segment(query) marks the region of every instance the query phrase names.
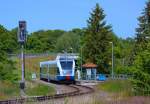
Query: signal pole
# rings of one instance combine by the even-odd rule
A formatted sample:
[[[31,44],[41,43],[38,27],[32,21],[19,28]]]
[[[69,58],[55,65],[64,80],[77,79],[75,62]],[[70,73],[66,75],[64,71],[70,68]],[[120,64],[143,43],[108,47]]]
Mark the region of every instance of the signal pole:
[[[21,95],[25,95],[24,91],[25,85],[25,62],[24,49],[24,45],[26,41],[26,21],[19,21],[18,34],[18,42],[20,43],[21,47],[21,62],[22,66],[21,64],[22,72],[22,78],[20,82]]]
[[[24,52],[24,45],[21,45],[21,57],[22,69],[22,82],[25,82],[25,65]]]
[[[112,80],[114,77],[114,46],[113,42],[108,42],[112,44],[112,70],[111,74],[112,76]]]

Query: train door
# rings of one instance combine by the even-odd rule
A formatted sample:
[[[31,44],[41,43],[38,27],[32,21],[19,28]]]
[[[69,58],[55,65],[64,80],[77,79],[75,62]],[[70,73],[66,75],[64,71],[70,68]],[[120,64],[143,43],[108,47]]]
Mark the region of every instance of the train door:
[[[48,74],[47,73],[48,69],[48,65],[47,64],[43,64],[42,66],[41,64],[40,71],[40,78],[43,79],[48,79]]]
[[[59,70],[57,66],[57,64],[50,64],[49,67],[49,76],[51,80],[56,80],[58,75],[59,75]]]

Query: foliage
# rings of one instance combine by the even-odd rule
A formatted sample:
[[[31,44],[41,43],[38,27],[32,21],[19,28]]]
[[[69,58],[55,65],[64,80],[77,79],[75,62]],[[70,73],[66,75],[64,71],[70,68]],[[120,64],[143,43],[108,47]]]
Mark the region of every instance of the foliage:
[[[150,37],[150,2],[149,0],[146,4],[146,6],[142,13],[142,17],[141,15],[138,19],[139,23],[139,27],[137,28],[136,29],[136,33],[137,31],[136,36],[137,34],[136,41],[137,39],[136,44],[136,52],[142,51],[146,49],[147,48],[147,44],[148,40],[147,37]]]
[[[149,50],[146,50],[138,54],[135,58],[135,60],[133,64],[134,66],[132,67],[135,67],[135,70],[133,70],[134,77],[133,82],[135,85],[135,87],[143,88],[148,89],[150,89],[150,43],[149,45]]]
[[[33,82],[28,82],[26,86],[27,86],[25,89],[26,94],[29,96],[41,96],[44,95],[42,96],[46,95],[50,95],[55,94],[55,91],[54,86],[51,86],[40,84]]]
[[[135,88],[136,89],[141,88],[139,89],[143,89],[150,90],[150,38],[149,40],[150,36],[150,2],[149,0],[146,4],[146,6],[142,13],[142,14],[143,15],[138,18],[139,22],[139,26],[136,30],[137,32],[136,41],[131,57],[130,63],[131,63],[130,65],[132,70],[130,71],[133,75],[134,76],[132,81],[133,81]]]
[[[132,49],[134,45],[134,39],[130,38],[125,39],[117,38],[114,40],[113,38],[114,42],[114,64],[115,62],[114,67],[116,75],[117,74],[128,74],[128,65],[130,61],[130,55],[132,51]]]
[[[55,94],[55,91],[54,86],[50,86],[37,83],[33,81],[34,82],[28,82],[27,80],[26,85],[25,91],[28,96],[35,96],[50,95]],[[16,98],[20,96],[20,92],[19,85],[20,84],[16,83],[15,84],[9,81],[0,81],[0,100],[9,99],[11,99]]]
[[[34,53],[38,53],[49,52],[47,51],[51,52],[54,52],[56,42],[58,38],[59,37],[66,32],[62,30],[51,30],[43,31],[45,30],[41,30],[36,32],[29,34],[31,35],[28,35],[27,45],[26,47],[27,51],[31,53],[31,52]]]
[[[85,33],[83,37],[83,43],[81,49],[82,47],[83,58],[84,62],[90,62],[94,63],[98,65],[98,69],[102,71],[103,72],[107,73],[109,72],[108,69],[109,64],[108,64],[111,59],[110,58],[108,53],[110,48],[109,42],[112,41],[112,37],[111,26],[105,24],[107,23],[104,21],[105,15],[103,12],[103,10],[97,3],[96,6],[92,13],[91,12],[91,16],[87,22],[88,22],[88,26],[85,31]]]
[[[1,31],[0,38],[1,46],[5,52],[9,53],[13,53],[17,51],[18,50],[17,37],[17,28],[14,29],[10,31],[6,30],[3,26],[0,26]]]
[[[72,32],[66,32],[68,33],[64,33],[62,36],[57,39],[56,47],[56,51],[59,52],[66,51],[72,53],[72,52],[77,53],[79,48],[79,42],[80,38],[79,35]]]
[[[14,71],[16,68],[14,66],[14,62],[13,62],[7,58],[7,53],[12,52],[10,51],[14,51],[13,50],[12,46],[14,42],[13,43],[13,39],[11,39],[11,36],[9,32],[2,26],[0,26],[0,80],[6,80],[15,81],[17,80],[17,76],[14,72]]]
[[[101,90],[114,93],[126,92],[130,93],[132,88],[132,85],[130,81],[126,80],[111,80],[107,81],[103,83],[102,83],[97,86],[99,90]]]
[[[138,28],[136,28],[136,38],[134,39],[130,38],[124,39],[117,37],[118,36],[111,31],[111,26],[106,24],[104,10],[97,4],[93,10],[90,17],[87,22],[87,27],[82,29],[76,28],[70,31],[58,30],[41,30],[31,33],[27,33],[27,42],[25,46],[26,48],[25,53],[35,53],[56,52],[60,52],[64,51],[71,52],[80,53],[80,58],[77,64],[82,63],[88,62],[92,62],[98,65],[98,72],[109,73],[111,68],[111,54],[112,48],[110,42],[114,42],[114,70],[116,74],[130,74],[134,75],[132,82],[133,82],[135,87],[137,87],[149,89],[150,83],[150,44],[150,39],[147,37],[150,37],[150,0],[148,0],[144,9],[141,16],[138,18],[139,24]],[[8,30],[0,24],[0,80],[16,81],[18,77],[15,73],[17,71],[14,65],[16,63],[9,59],[8,54],[16,53],[20,53],[20,46],[17,41],[17,28],[11,29],[13,30]],[[31,60],[26,58],[26,66],[28,70],[26,71],[27,79],[31,79],[30,78],[31,71],[38,73],[38,62],[43,59],[49,60],[45,58],[40,59],[33,59],[33,63],[30,64]],[[18,64],[17,69],[21,69]],[[20,62],[18,60],[17,64]]]
[[[18,84],[15,84],[9,81],[0,81],[0,100],[4,99],[8,99],[17,98],[15,97],[19,96],[19,88]]]
[[[13,62],[9,60],[9,61],[4,62],[0,62],[0,80],[4,80],[15,81],[19,78],[18,77],[16,73],[14,73],[14,70],[16,70],[15,66],[14,68],[14,63]]]

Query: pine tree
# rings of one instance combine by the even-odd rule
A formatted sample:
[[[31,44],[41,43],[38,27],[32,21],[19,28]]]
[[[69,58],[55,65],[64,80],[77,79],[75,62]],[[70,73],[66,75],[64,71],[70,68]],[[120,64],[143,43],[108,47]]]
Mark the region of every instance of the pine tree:
[[[130,56],[130,60],[128,64],[131,65],[132,65],[135,59],[135,56],[139,54],[141,52],[147,49],[148,47],[147,45],[150,39],[149,40],[150,36],[150,0],[148,0],[148,3],[147,1],[146,6],[141,14],[143,14],[138,18],[139,24],[138,23],[139,27],[137,28],[136,29],[136,34],[135,43],[134,47]]]
[[[87,21],[87,27],[85,31],[85,35],[83,37],[83,41],[82,50],[84,62],[90,62],[94,63],[98,65],[98,69],[100,69],[100,71],[107,72],[108,74],[108,64],[111,59],[110,58],[108,53],[108,49],[112,48],[110,47],[112,46],[108,43],[110,42],[112,37],[111,34],[111,26],[107,25],[106,24],[105,20],[105,15],[103,9],[98,5],[100,4],[96,4],[96,6],[94,10],[92,11],[91,16]]]
[[[141,15],[138,19],[139,22],[139,26],[136,30],[137,34],[136,32],[136,40],[135,44],[130,60],[130,65],[132,65],[131,70],[132,68],[131,73],[133,73],[133,83],[135,87],[135,89],[139,92],[140,90],[138,89],[142,89],[149,90],[150,88],[150,70],[149,72],[150,68],[150,38],[149,40],[150,36],[150,0],[146,3],[146,6],[142,13],[142,17]]]
[[[149,36],[150,38],[150,0],[146,3],[146,6],[142,13],[142,17],[141,15],[138,19],[139,23],[139,27],[137,28],[136,29],[136,33],[137,31],[136,36],[137,34],[136,39],[136,46],[135,47],[139,49],[136,49],[136,53],[137,52],[141,50],[142,51],[146,49],[147,48],[148,38]]]

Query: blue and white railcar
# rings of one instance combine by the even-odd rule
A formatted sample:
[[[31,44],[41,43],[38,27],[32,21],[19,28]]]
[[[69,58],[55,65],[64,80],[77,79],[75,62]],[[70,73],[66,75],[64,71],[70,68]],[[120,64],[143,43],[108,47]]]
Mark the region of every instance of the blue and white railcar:
[[[55,60],[54,61],[50,61],[40,62],[40,79],[45,79],[49,81],[74,81],[75,79],[75,63],[74,59],[68,58],[62,58],[60,57]]]

